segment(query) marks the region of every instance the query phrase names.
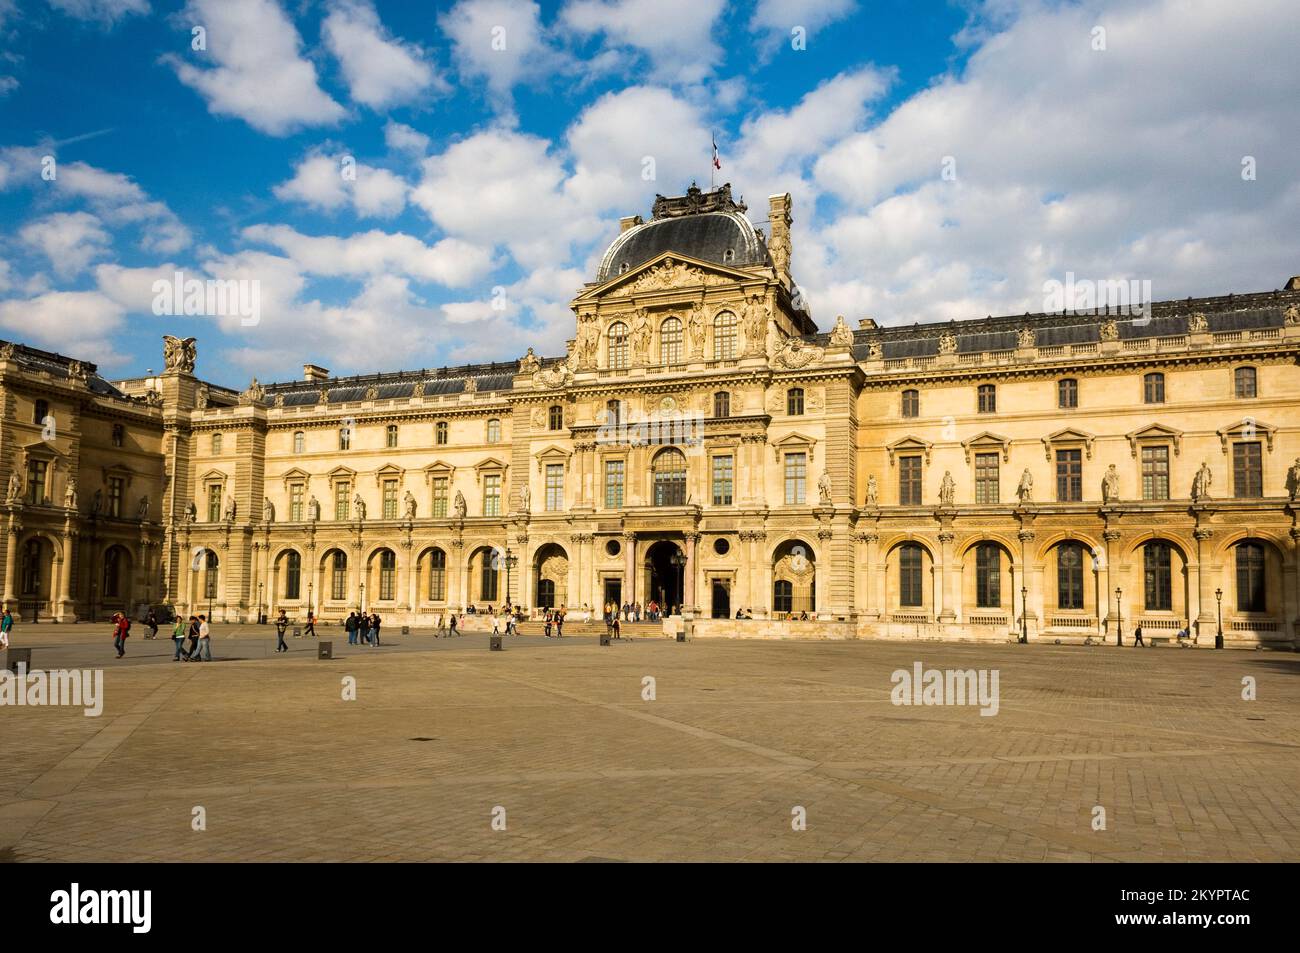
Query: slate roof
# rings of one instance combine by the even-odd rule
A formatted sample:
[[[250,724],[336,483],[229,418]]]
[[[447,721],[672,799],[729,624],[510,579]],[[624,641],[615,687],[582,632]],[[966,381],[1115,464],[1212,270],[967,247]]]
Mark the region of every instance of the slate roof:
[[[20,365],[26,369],[37,371],[48,371],[57,378],[70,379],[69,368],[75,359],[14,342],[15,355]],[[90,392],[97,395],[128,399],[128,396],[96,373],[97,365],[82,360],[82,364],[90,373],[86,386]],[[0,345],[12,342],[0,341]]]

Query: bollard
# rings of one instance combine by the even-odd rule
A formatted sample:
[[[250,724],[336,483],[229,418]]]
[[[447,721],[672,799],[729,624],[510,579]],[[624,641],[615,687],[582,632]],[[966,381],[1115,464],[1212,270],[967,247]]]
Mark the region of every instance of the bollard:
[[[31,663],[31,648],[17,648],[11,647],[6,650],[6,668],[17,675],[19,665],[24,666],[24,671],[29,672],[32,670]]]
[[[318,644],[318,660],[323,660],[332,659],[332,641],[320,641]]]
[[[685,643],[687,641],[686,634],[684,627],[676,633],[676,641],[681,643]]]
[[[602,646],[607,646],[612,644],[609,631],[608,630],[599,634],[599,644]]]
[[[495,634],[490,637],[490,651],[503,651],[502,636]]]
[[[294,626],[293,631],[292,638],[302,638],[302,631],[300,627]]]
[[[410,635],[410,625],[403,625],[401,628],[401,635]]]

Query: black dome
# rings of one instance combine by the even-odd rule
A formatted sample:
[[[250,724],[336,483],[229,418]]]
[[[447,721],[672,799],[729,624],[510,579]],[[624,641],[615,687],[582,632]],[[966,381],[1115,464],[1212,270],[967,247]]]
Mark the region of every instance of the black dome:
[[[750,267],[769,263],[766,247],[745,216],[737,212],[713,212],[674,218],[666,218],[635,226],[621,234],[608,249],[602,260],[597,280],[603,282],[666,252],[737,267]]]

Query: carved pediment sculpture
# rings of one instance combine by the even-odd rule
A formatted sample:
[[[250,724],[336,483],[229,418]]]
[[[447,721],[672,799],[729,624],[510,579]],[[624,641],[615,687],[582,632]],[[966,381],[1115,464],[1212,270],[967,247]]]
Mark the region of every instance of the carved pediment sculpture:
[[[1100,325],[1099,332],[1099,337],[1102,342],[1111,342],[1118,341],[1120,337],[1118,323],[1113,317],[1105,321]]]
[[[563,388],[568,383],[569,368],[567,364],[561,364],[554,367],[538,370],[534,376],[534,385],[549,389]]]
[[[183,339],[170,335],[163,335],[165,370],[170,372],[193,373],[196,361],[196,338],[192,337]]]
[[[263,403],[265,398],[265,390],[255,376],[248,387],[239,396],[239,404],[244,406]]]
[[[540,359],[536,356],[533,348],[529,347],[525,355],[520,359],[519,366],[519,374],[532,374],[539,370],[541,365]]]
[[[782,344],[773,357],[774,362],[781,366],[792,369],[799,369],[820,362],[824,354],[823,349],[815,345],[808,344],[798,337],[788,337]]]
[[[830,346],[836,348],[847,348],[852,346],[853,342],[853,332],[848,328],[843,315],[838,315],[836,321],[835,325],[830,333],[829,340]]]
[[[1036,333],[1034,328],[1030,327],[1022,327],[1017,334],[1017,347],[1021,349],[1026,349],[1036,347]]]
[[[1195,334],[1206,333],[1209,329],[1209,325],[1208,320],[1205,314],[1198,312],[1191,315],[1188,319],[1187,329],[1188,333]]]
[[[938,345],[938,352],[942,355],[951,355],[956,353],[958,348],[958,343],[956,335],[951,331],[945,331],[940,337]]]
[[[628,293],[682,287],[694,285],[712,285],[728,282],[725,278],[690,265],[668,258],[631,281],[623,290]]]

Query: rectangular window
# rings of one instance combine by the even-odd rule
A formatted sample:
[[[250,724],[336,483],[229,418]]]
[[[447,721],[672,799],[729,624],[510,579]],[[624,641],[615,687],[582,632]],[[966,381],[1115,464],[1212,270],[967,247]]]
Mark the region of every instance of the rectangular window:
[[[1058,608],[1066,610],[1084,609],[1083,594],[1083,553],[1081,544],[1066,541],[1058,547],[1058,578],[1057,582],[1058,598]]]
[[[923,603],[923,559],[921,547],[914,545],[903,545],[899,550],[899,561],[900,576],[899,581],[900,607],[921,607]]]
[[[1078,405],[1078,382],[1074,379],[1064,379],[1058,382],[1058,408],[1063,409],[1075,409]]]
[[[382,491],[382,509],[383,519],[390,520],[398,519],[398,480],[383,480]]]
[[[1057,494],[1057,502],[1078,502],[1082,500],[1082,450],[1056,450]]]
[[[1145,545],[1144,556],[1145,609],[1153,611],[1169,611],[1172,607],[1171,551],[1169,545],[1161,542],[1152,542]]]
[[[624,486],[625,464],[623,460],[606,460],[605,465],[605,509],[618,509],[624,506]]]
[[[733,501],[733,458],[730,454],[722,456],[714,456],[712,462],[712,497],[713,505],[730,506]]]
[[[303,520],[304,516],[304,485],[301,483],[290,484],[290,521],[297,522]]]
[[[345,557],[336,552],[332,560],[331,579],[331,598],[336,601],[343,601],[346,597],[347,573],[347,566]]]
[[[1262,546],[1252,543],[1241,543],[1236,548],[1237,604],[1238,611],[1247,612],[1266,612],[1265,561],[1264,550]]]
[[[564,464],[546,464],[545,476],[546,510],[553,512],[563,511],[564,507]]]
[[[976,568],[977,606],[983,608],[997,608],[1001,606],[1000,589],[1001,573],[1001,554],[998,548],[992,545],[979,545],[976,554]]]
[[[500,516],[501,474],[486,474],[483,479],[484,490],[483,503],[483,516]]]
[[[125,479],[120,477],[110,477],[109,485],[108,516],[118,518],[122,517],[125,492]]]
[[[1165,446],[1142,447],[1141,455],[1143,500],[1169,500],[1169,448]]]
[[[989,384],[978,386],[978,413],[996,413],[996,389],[995,385]]]
[[[222,485],[219,483],[213,483],[208,485],[208,504],[207,508],[208,512],[207,518],[208,522],[219,522],[221,518],[221,497]]]
[[[978,453],[975,457],[975,495],[977,504],[996,504],[1000,502],[999,455],[995,453]]]
[[[344,521],[348,519],[350,514],[350,498],[351,484],[347,480],[335,483],[335,520]]]
[[[385,550],[380,556],[379,579],[379,599],[383,601],[392,601],[395,596],[396,555],[390,550]]]
[[[902,456],[898,458],[899,470],[899,505],[920,505],[922,501],[921,488],[922,458],[918,456]]]
[[[1152,373],[1144,376],[1143,383],[1144,402],[1148,404],[1163,403],[1165,399],[1165,376],[1161,373]]]
[[[800,505],[805,502],[806,490],[806,454],[800,453],[790,453],[785,455],[785,471],[784,475],[785,491],[785,504],[790,505]]]
[[[1240,442],[1233,445],[1233,488],[1235,498],[1258,498],[1263,496],[1262,481],[1262,450],[1260,442]]]
[[[433,504],[432,515],[436,518],[446,518],[448,510],[449,479],[445,477],[434,477],[433,482]]]
[[[44,503],[48,462],[43,460],[29,460],[27,476],[27,503],[35,505]]]

